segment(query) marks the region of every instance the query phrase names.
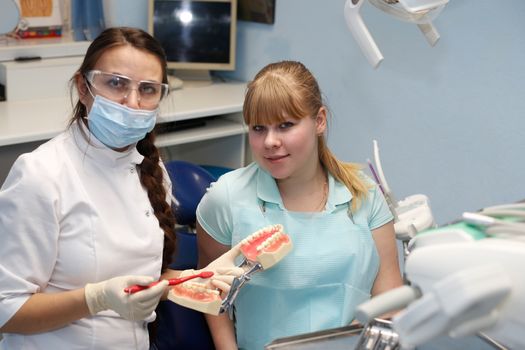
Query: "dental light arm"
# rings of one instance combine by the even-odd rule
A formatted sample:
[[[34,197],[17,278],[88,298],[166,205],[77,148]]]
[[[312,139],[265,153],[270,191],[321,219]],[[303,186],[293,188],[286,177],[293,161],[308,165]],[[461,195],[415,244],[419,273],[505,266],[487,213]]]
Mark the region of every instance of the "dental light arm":
[[[429,22],[430,23],[426,23],[418,24],[417,25],[420,30],[424,35],[427,41],[432,47],[435,46],[440,37],[440,36],[433,24]]]
[[[344,14],[347,25],[354,38],[357,42],[361,50],[370,64],[371,64],[373,68],[377,68],[383,59],[383,56],[365,24],[360,14],[360,9],[364,1],[365,0],[347,0],[345,4]]]
[[[433,26],[432,21],[441,11],[448,2],[448,0],[369,0],[374,6],[400,20],[416,24],[424,35],[428,43],[432,46],[436,44],[440,37],[435,27]],[[372,67],[377,68],[384,58],[376,43],[365,24],[361,15],[361,5],[367,0],[347,0],[344,9],[344,16],[348,27],[354,38],[357,42],[361,50]]]

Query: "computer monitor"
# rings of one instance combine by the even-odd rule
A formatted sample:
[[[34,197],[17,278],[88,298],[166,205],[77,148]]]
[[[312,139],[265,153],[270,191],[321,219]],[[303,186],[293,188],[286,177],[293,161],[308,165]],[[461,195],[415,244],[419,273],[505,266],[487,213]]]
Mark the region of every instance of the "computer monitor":
[[[174,74],[182,79],[199,80],[209,78],[209,70],[235,70],[237,0],[149,0],[149,13],[148,28],[150,33],[160,42],[166,53],[168,62],[168,69],[175,70]]]

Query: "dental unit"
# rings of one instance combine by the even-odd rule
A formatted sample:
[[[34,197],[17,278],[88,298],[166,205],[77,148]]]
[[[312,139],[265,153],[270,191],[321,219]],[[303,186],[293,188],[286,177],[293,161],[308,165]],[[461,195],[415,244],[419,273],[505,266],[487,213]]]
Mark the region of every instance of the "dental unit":
[[[423,344],[444,334],[453,338],[476,335],[497,349],[525,349],[525,339],[521,334],[525,328],[525,319],[523,315],[525,308],[525,282],[521,266],[525,265],[525,204],[517,203],[486,208],[476,213],[464,213],[460,222],[418,233],[412,240],[410,253],[406,261],[405,270],[409,284],[375,297],[359,306],[356,316],[359,321],[367,325],[362,334],[360,344],[366,344],[373,329],[377,328],[377,316],[395,310],[403,309],[392,318],[391,329],[399,336],[394,345],[409,349]],[[362,346],[355,349],[376,349]]]
[[[525,326],[525,320],[522,315],[525,310],[525,300],[521,297],[525,292],[525,282],[520,266],[525,263],[525,204],[508,204],[485,208],[475,213],[464,212],[460,221],[436,228],[426,196],[417,194],[396,202],[386,181],[381,165],[378,146],[374,139],[374,155],[377,173],[369,161],[373,176],[380,186],[395,217],[394,227],[397,239],[404,243],[405,267],[405,285],[377,296],[360,305],[356,312],[356,319],[365,325],[355,349],[382,349],[386,346],[391,349],[411,349],[443,335],[454,337],[476,335],[497,349],[525,348],[525,341],[520,335]],[[389,321],[378,319],[382,315],[396,310],[401,310]]]
[[[440,336],[447,336],[453,339],[466,336],[476,336],[494,349],[525,349],[525,337],[521,336],[525,328],[525,279],[521,268],[525,263],[525,203],[508,204],[489,207],[474,213],[465,212],[458,221],[437,228],[425,195],[414,195],[397,202],[385,179],[379,156],[379,148],[374,140],[375,166],[368,160],[371,173],[383,192],[394,215],[396,238],[404,243],[405,252],[405,285],[374,297],[359,305],[356,310],[355,318],[361,325],[352,324],[344,327],[277,340],[264,349],[279,350],[281,345],[295,344],[294,349],[318,349],[331,348],[327,343],[342,345],[346,343],[348,349],[367,350],[411,350],[423,345],[429,345]],[[395,312],[391,320],[380,319],[384,315]]]
[[[386,13],[400,20],[411,23],[415,23],[424,35],[428,43],[432,46],[436,44],[440,37],[432,22],[439,14],[448,2],[448,0],[368,0],[372,5]],[[377,68],[384,58],[382,54],[364,22],[360,12],[363,4],[366,0],[347,0],[344,9],[344,16],[348,27],[354,38],[368,61],[373,68]]]

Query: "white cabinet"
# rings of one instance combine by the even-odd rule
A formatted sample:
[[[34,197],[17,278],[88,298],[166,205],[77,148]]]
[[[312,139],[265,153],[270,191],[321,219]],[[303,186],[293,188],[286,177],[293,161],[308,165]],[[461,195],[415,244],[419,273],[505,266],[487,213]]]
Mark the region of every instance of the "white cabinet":
[[[25,101],[29,100],[53,98],[67,96],[68,86],[69,80],[74,74],[82,62],[82,56],[69,56],[71,57],[48,58],[43,60],[39,59],[26,61],[12,61],[0,62],[0,84],[5,85],[5,95],[8,101]]]

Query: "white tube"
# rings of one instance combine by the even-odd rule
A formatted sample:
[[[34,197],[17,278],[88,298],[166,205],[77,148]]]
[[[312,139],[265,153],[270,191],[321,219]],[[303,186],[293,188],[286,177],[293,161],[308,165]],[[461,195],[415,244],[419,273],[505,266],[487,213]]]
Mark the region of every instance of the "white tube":
[[[356,308],[355,318],[364,325],[374,318],[376,318],[386,313],[404,308],[411,303],[420,297],[421,297],[421,293],[418,288],[405,285],[394,289],[393,289],[376,296],[361,304]]]

